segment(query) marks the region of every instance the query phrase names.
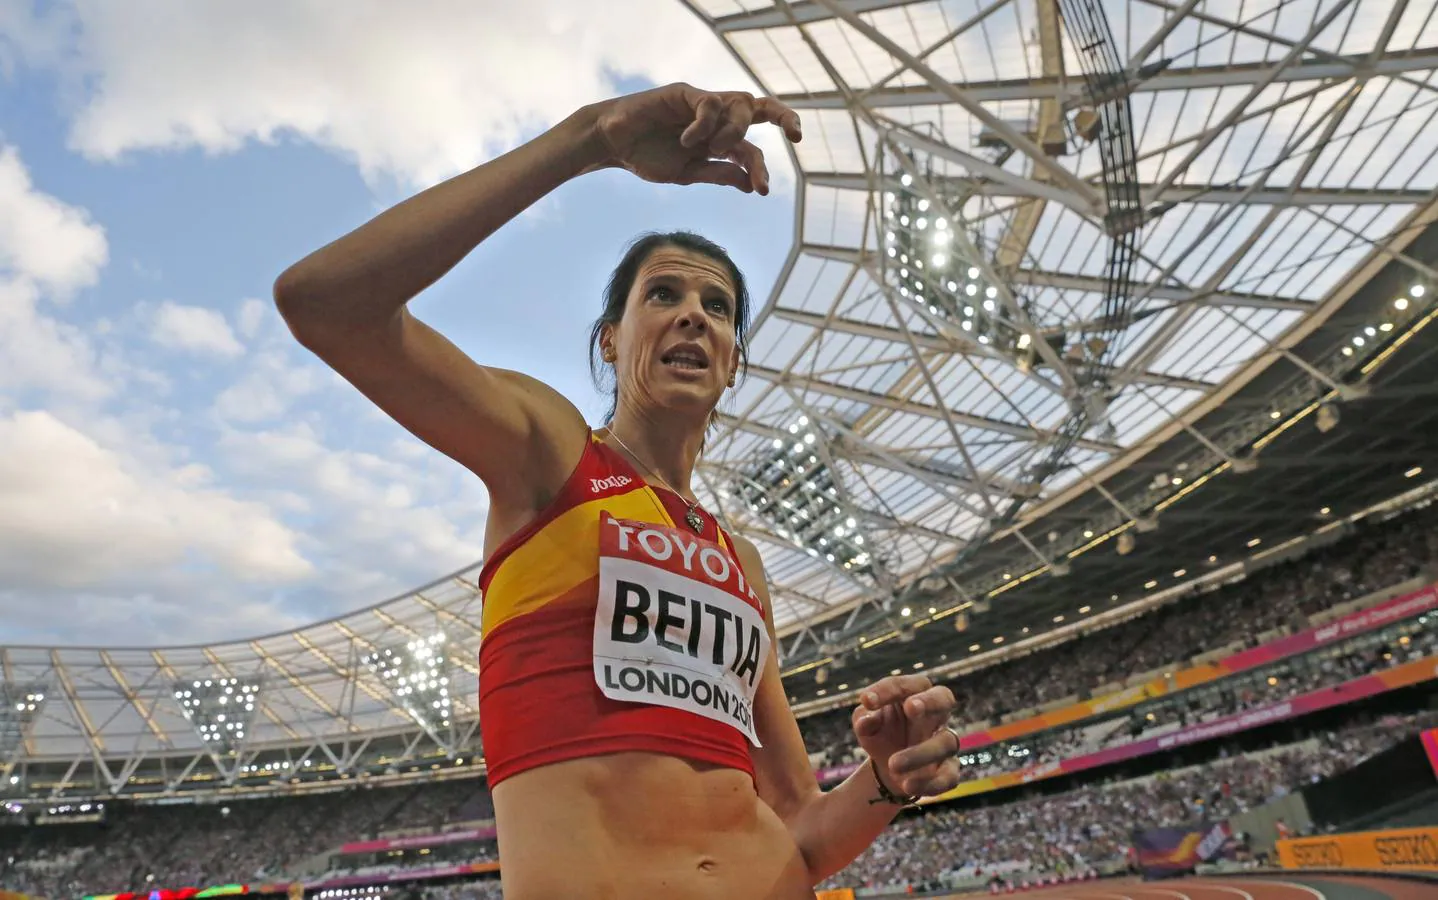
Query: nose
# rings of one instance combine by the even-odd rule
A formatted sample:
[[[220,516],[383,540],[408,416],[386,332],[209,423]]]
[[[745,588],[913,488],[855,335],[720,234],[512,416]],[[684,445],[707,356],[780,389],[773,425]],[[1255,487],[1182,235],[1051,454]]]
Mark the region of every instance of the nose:
[[[682,329],[689,329],[702,333],[706,331],[708,326],[707,320],[703,313],[702,300],[698,293],[687,294],[679,310],[679,316],[675,324]]]

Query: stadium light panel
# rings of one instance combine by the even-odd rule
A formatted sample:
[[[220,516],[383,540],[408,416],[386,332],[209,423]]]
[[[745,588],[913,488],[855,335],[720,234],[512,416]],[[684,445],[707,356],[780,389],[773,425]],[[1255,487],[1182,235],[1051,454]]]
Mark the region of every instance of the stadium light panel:
[[[0,682],[0,764],[12,762],[24,746],[24,742],[35,722],[43,712],[47,701],[48,687],[40,682]]]
[[[870,551],[871,544],[861,530],[859,520],[843,500],[840,489],[843,485],[840,474],[828,465],[828,455],[821,450],[827,443],[827,435],[811,424],[805,415],[785,428],[792,440],[774,440],[739,467],[730,489],[755,518],[765,522],[777,537],[788,541],[812,557],[821,559],[844,571],[877,581],[880,562]]]
[[[450,731],[452,708],[449,686],[452,664],[445,651],[446,638],[442,631],[426,637],[375,649],[360,660],[385,684],[398,703],[414,721],[438,739],[440,733]]]
[[[999,288],[984,281],[977,260],[967,257],[972,245],[983,245],[981,233],[967,243],[955,241],[956,236],[975,231],[958,214],[967,199],[947,185],[946,179],[934,178],[931,164],[922,163],[911,153],[902,158],[892,157],[890,171],[899,174],[901,189],[883,194],[883,217],[875,221],[876,237],[886,248],[887,256],[880,258],[884,278],[898,291],[900,297],[922,303],[932,316],[949,320],[975,335],[977,341],[1013,356],[1022,355],[1032,340],[999,312],[995,300]],[[981,290],[986,299],[978,316],[965,300],[978,296]],[[921,187],[909,173],[909,167],[923,170],[927,187]],[[929,197],[937,194],[938,207]],[[898,268],[888,263],[897,258]]]
[[[208,751],[214,755],[224,755],[234,751],[246,741],[261,691],[261,680],[257,677],[244,678],[225,676],[220,678],[180,680],[171,684],[172,696]]]

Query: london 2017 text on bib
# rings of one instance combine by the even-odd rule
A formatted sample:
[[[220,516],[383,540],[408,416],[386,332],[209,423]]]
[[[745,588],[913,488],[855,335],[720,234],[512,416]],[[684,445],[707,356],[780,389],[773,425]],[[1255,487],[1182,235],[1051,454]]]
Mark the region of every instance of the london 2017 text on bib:
[[[756,595],[731,555],[712,542],[664,525],[620,520],[601,513],[598,607],[594,623],[593,662],[595,680],[603,695],[613,700],[645,703],[688,711],[736,727],[756,748],[761,745],[754,728],[753,704],[771,645]]]

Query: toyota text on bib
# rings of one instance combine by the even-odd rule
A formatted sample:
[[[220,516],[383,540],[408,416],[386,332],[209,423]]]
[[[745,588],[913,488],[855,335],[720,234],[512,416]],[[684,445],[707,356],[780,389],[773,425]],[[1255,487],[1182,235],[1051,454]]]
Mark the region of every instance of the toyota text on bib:
[[[711,541],[663,525],[622,520],[601,513],[598,605],[594,624],[593,662],[595,682],[608,699],[677,708],[733,726],[756,747],[761,746],[754,727],[753,704],[771,645],[758,598],[733,557]]]

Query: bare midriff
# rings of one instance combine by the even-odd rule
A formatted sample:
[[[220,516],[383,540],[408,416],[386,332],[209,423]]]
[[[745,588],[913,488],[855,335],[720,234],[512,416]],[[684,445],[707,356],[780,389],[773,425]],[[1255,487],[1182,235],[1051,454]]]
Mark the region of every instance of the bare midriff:
[[[668,900],[813,900],[807,866],[786,826],[758,796],[748,774],[651,753],[621,753],[562,762],[532,769],[506,779],[493,789],[505,900],[648,900],[653,897]]]

